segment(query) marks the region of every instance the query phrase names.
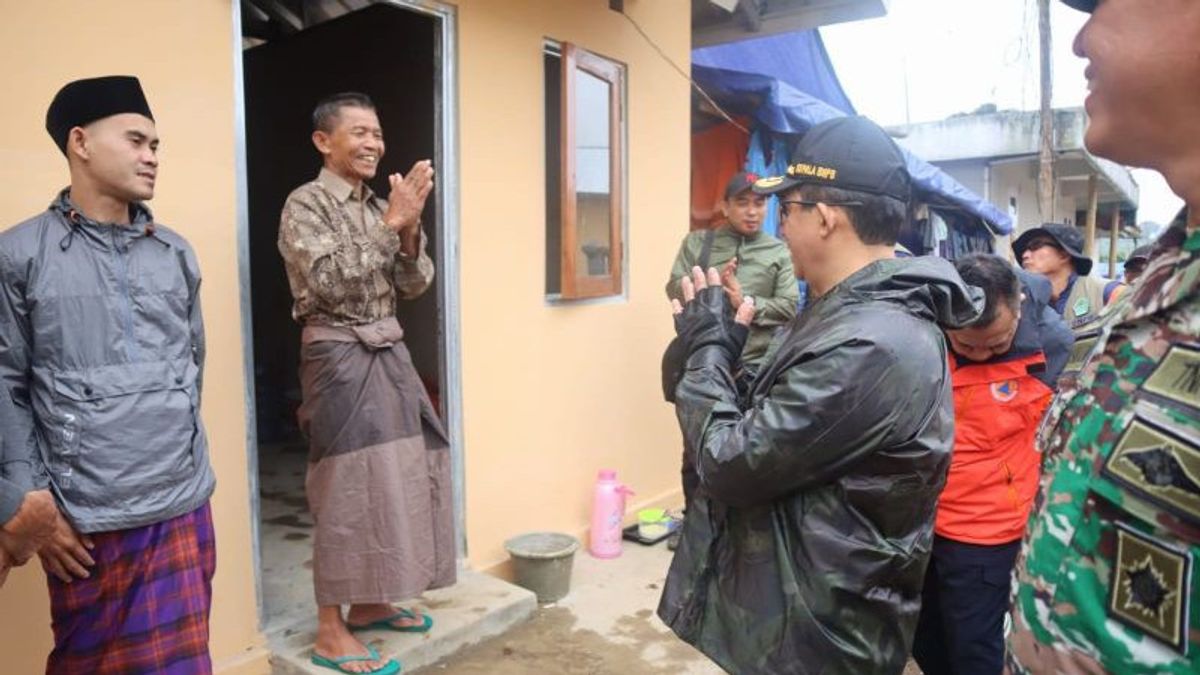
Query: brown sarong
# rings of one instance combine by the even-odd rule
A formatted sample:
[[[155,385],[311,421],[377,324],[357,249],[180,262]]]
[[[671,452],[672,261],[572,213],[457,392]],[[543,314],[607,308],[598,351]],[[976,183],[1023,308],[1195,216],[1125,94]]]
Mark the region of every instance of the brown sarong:
[[[366,326],[350,328],[308,326],[303,330],[300,375],[303,399],[298,421],[311,442],[305,492],[315,521],[313,570],[316,601],[319,606],[397,602],[455,582],[456,564],[450,454],[446,433],[414,368],[398,322],[392,317]]]

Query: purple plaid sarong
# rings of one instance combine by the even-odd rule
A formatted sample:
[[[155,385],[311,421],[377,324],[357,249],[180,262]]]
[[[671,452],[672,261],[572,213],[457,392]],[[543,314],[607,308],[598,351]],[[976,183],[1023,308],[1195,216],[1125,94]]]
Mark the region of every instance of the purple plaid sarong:
[[[96,675],[119,674],[193,675],[213,672],[208,647],[212,579],[216,563],[215,542],[210,506],[206,504],[194,511],[156,524],[125,530],[91,534],[95,547],[90,553],[96,562],[89,579],[76,579],[68,585],[49,575],[52,622],[55,644],[47,663],[47,675]]]

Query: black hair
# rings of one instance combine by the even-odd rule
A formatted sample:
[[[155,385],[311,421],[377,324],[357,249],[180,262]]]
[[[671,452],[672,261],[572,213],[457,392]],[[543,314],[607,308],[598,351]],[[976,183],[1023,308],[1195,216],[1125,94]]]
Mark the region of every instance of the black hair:
[[[371,98],[365,94],[357,92],[342,92],[328,96],[317,103],[312,114],[313,131],[333,132],[335,119],[339,116],[341,107],[355,107],[370,110],[375,110],[375,105]]]
[[[982,253],[972,253],[957,259],[954,264],[960,276],[965,283],[983,290],[985,297],[985,305],[979,318],[965,327],[972,328],[990,325],[995,320],[1000,303],[1006,303],[1015,316],[1019,311],[1021,299],[1021,288],[1019,279],[1012,265],[1005,259],[997,255]]]
[[[902,227],[908,221],[908,209],[905,203],[893,197],[852,190],[808,184],[797,187],[801,197],[808,201],[817,201],[845,209],[849,220],[858,237],[864,244],[894,246]],[[849,206],[841,207],[836,205],[846,202],[860,202],[861,206]]]

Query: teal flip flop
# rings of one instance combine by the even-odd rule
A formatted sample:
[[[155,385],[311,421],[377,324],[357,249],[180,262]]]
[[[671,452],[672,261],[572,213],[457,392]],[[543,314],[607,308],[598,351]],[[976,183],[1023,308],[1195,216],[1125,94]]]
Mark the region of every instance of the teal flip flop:
[[[409,610],[401,609],[394,615],[362,625],[346,624],[351,631],[374,630],[389,630],[398,632],[417,633],[423,633],[429,631],[433,624],[433,618],[427,614],[423,614],[423,621],[422,625],[398,626],[392,623],[399,619],[406,619],[415,620],[418,616]]]
[[[381,660],[378,652],[375,648],[368,646],[368,654],[364,656],[349,656],[337,658],[327,658],[314,653],[311,659],[311,663],[348,675],[360,675],[351,670],[346,670],[343,666],[348,663]],[[376,670],[364,671],[361,675],[394,675],[401,671],[401,664],[394,659],[389,659],[384,666]]]

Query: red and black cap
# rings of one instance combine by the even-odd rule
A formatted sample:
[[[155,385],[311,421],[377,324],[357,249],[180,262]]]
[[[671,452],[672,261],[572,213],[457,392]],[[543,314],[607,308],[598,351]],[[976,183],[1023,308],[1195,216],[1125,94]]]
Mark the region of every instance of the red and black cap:
[[[755,183],[760,178],[756,173],[742,171],[735,174],[731,177],[726,186],[724,193],[724,198],[728,200],[745,191],[751,190]]]
[[[862,116],[848,116],[825,121],[810,128],[796,145],[786,175],[762,178],[754,184],[754,192],[761,194],[775,194],[806,183],[891,197],[906,203],[910,200],[911,182],[903,153],[892,139],[881,127]]]
[[[138,78],[130,76],[107,76],[73,81],[62,87],[55,96],[46,113],[46,129],[65,156],[68,134],[73,127],[81,127],[109,116],[125,113],[137,113],[154,120]]]

